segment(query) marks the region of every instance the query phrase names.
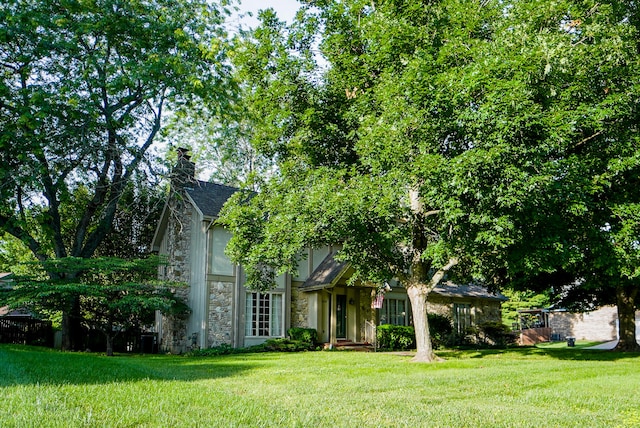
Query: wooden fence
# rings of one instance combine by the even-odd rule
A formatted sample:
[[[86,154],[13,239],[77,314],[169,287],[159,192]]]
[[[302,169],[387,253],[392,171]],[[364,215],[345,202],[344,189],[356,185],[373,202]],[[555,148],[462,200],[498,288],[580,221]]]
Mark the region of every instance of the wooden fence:
[[[0,317],[0,343],[11,343],[48,346],[53,346],[53,331],[51,322],[27,318]]]

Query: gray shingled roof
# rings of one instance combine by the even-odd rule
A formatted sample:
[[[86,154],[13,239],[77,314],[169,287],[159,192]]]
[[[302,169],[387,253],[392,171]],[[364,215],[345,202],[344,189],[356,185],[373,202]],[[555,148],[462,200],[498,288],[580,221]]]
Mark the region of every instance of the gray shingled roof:
[[[313,291],[334,286],[348,268],[348,263],[336,261],[334,255],[337,253],[333,252],[326,256],[319,266],[314,270],[300,288],[305,291]],[[493,300],[500,300],[504,301],[508,300],[505,296],[499,293],[491,293],[483,286],[474,284],[462,285],[458,285],[451,282],[446,282],[438,285],[431,293],[445,297],[470,298],[481,298]]]
[[[505,301],[509,299],[499,293],[491,293],[483,286],[474,284],[460,285],[449,282],[441,283],[433,289],[432,293],[442,296],[447,297],[470,298],[468,297],[477,298],[481,298],[495,300],[500,300]]]
[[[238,188],[197,180],[194,184],[192,188],[186,190],[189,196],[193,201],[205,217],[218,217],[219,214],[224,204],[233,194],[239,190]]]
[[[337,253],[333,252],[328,255],[325,258],[315,270],[310,275],[300,288],[306,291],[316,290],[328,287],[334,285],[341,277],[348,267],[348,263],[335,260],[334,255]]]

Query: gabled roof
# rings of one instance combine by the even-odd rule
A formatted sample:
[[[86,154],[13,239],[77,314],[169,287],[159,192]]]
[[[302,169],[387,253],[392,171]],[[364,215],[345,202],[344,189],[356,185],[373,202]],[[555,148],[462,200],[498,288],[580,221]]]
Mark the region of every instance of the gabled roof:
[[[332,287],[337,283],[347,270],[349,266],[347,262],[342,262],[338,261],[334,258],[335,252],[331,252],[310,275],[300,288],[305,291],[313,291]]]
[[[9,279],[9,277],[13,274],[10,272],[0,272],[0,281]]]
[[[32,313],[27,310],[22,308],[16,309],[12,309],[7,306],[2,306],[4,307],[0,307],[0,317],[13,318],[27,318],[32,317]]]
[[[186,197],[201,214],[205,218],[214,219],[218,217],[223,206],[232,195],[241,189],[214,183],[197,180],[191,183],[189,187],[185,187]],[[167,201],[164,207],[152,241],[152,250],[158,251],[162,238],[167,226],[169,218],[169,201]]]
[[[192,188],[187,188],[186,191],[188,195],[195,205],[205,217],[209,217],[214,218],[218,217],[221,210],[224,204],[233,194],[239,190],[238,188],[223,185],[214,183],[196,180]]]
[[[337,261],[334,257],[337,252],[333,252],[326,256],[326,257],[301,286],[300,289],[304,291],[315,291],[326,288],[330,288],[336,285],[349,269],[349,263]],[[447,281],[439,285],[433,289],[432,293],[443,297],[470,298],[479,298],[504,301],[508,300],[505,296],[499,293],[491,293],[483,286],[474,284],[460,285]]]
[[[506,301],[509,299],[500,293],[490,293],[485,287],[476,284],[458,285],[448,281],[447,282],[441,283],[433,289],[432,293],[445,297],[470,298],[480,298],[494,300]]]

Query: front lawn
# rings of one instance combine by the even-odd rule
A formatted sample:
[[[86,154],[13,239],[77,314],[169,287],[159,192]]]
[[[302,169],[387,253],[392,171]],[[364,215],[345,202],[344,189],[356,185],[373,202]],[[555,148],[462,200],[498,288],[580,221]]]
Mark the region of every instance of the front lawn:
[[[409,363],[410,356],[389,353],[315,352],[288,354],[242,354],[202,358],[162,355],[105,357],[97,354],[71,353],[11,345],[0,345],[0,426],[5,427],[90,427],[94,426],[127,427],[253,427],[257,426],[354,427],[408,426],[417,427],[530,427],[584,426],[619,427],[640,426],[640,355],[573,349],[551,349],[529,348],[504,351],[451,351],[438,353],[447,360],[433,364]]]

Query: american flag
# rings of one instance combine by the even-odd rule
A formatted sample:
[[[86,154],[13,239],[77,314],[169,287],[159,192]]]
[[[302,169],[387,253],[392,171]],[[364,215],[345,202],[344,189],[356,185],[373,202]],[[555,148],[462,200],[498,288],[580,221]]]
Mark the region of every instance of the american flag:
[[[371,307],[375,309],[379,309],[382,308],[384,298],[384,294],[382,293],[376,295],[375,299],[373,299]]]

